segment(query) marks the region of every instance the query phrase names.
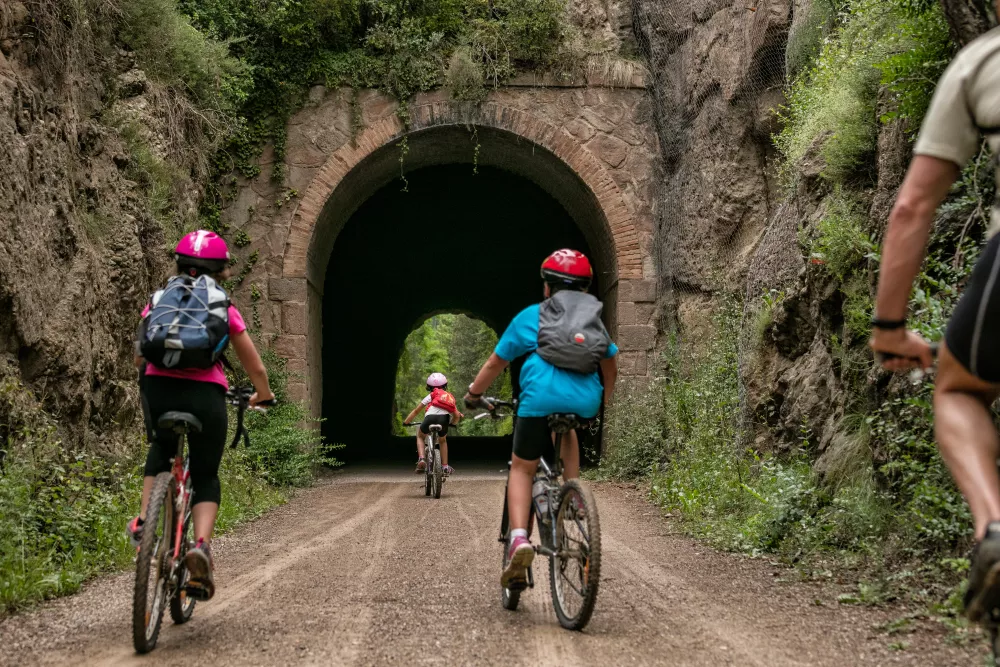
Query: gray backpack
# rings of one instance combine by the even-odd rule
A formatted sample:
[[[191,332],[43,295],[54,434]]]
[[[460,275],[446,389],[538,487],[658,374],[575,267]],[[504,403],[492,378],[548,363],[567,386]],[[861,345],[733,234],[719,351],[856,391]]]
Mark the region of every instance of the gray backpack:
[[[603,304],[595,297],[585,292],[563,290],[541,303],[539,310],[539,324],[537,353],[545,360],[557,367],[576,372],[589,374],[597,371],[600,363],[606,356],[611,339],[601,319]]]

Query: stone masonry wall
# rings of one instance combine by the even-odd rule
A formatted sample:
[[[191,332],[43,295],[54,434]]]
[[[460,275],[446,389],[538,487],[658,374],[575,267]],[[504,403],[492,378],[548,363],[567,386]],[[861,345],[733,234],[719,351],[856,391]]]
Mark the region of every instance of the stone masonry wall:
[[[640,76],[627,88],[612,88],[598,78],[569,85],[523,79],[495,91],[473,116],[551,149],[592,189],[612,229],[618,261],[616,336],[622,350],[621,371],[624,376],[645,376],[651,373],[655,341],[656,264],[653,258],[654,211],[660,174],[660,152],[653,121],[653,108]],[[376,92],[314,87],[307,105],[290,120],[284,161],[285,179],[282,185],[273,181],[274,151],[265,152],[259,177],[239,183],[236,196],[224,213],[224,223],[247,234],[251,243],[236,252],[243,263],[256,253],[259,260],[236,291],[235,299],[245,310],[252,309],[261,332],[273,335],[274,348],[289,360],[289,369],[299,376],[289,385],[296,399],[313,395],[314,411],[319,405],[309,387],[318,372],[318,311],[310,302],[303,252],[291,249],[320,214],[324,201],[314,201],[337,186],[332,175],[351,170],[365,155],[394,144],[405,133],[396,116],[397,102]],[[457,123],[470,116],[466,105],[460,110],[444,90],[418,96],[411,104],[412,129]]]

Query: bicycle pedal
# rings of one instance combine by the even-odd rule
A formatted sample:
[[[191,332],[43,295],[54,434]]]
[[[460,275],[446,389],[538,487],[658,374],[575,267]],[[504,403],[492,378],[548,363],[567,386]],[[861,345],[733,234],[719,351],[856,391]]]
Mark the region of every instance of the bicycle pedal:
[[[203,602],[209,600],[211,597],[207,588],[206,588],[189,584],[184,587],[184,593],[194,600]]]

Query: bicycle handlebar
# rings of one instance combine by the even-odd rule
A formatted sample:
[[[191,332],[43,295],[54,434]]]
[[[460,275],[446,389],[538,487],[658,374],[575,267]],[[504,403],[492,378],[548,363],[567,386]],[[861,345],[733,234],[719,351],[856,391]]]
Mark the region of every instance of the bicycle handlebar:
[[[900,355],[897,355],[892,353],[876,352],[876,360],[880,363],[890,360],[904,358]],[[940,344],[936,342],[930,344],[931,352],[933,357],[937,358],[939,350]],[[915,358],[911,358],[912,361],[919,361]]]
[[[481,413],[472,417],[476,420],[488,417],[495,419],[500,419],[510,415],[516,410],[517,404],[517,400],[507,401],[491,397],[483,397],[480,400],[481,405],[485,404],[486,412]],[[500,411],[501,408],[505,410]]]
[[[237,448],[241,436],[244,442],[245,447],[249,447],[250,443],[249,435],[244,423],[244,416],[247,408],[261,412],[266,412],[266,407],[271,407],[277,404],[277,398],[259,402],[255,405],[250,405],[249,400],[255,391],[251,385],[243,387],[230,387],[226,394],[226,402],[230,405],[237,407],[237,424],[234,437],[231,443],[231,448]]]

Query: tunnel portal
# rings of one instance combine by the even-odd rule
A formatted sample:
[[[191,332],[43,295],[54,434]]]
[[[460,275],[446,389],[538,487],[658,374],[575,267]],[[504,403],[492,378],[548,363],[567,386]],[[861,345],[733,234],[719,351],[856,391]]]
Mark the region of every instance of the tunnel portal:
[[[543,298],[539,267],[545,255],[560,247],[576,247],[595,259],[597,276],[593,293],[602,294],[602,277],[614,269],[600,265],[579,226],[560,203],[531,180],[497,167],[454,164],[420,168],[380,188],[355,211],[336,238],[325,275],[322,300],[323,418],[327,441],[348,445],[337,456],[350,461],[391,458],[413,460],[413,440],[391,436],[394,388],[398,358],[407,335],[427,317],[436,312],[462,312],[482,320],[501,334],[515,313]],[[454,461],[476,458],[503,459],[510,454],[510,438],[454,439],[450,445]],[[454,385],[452,390],[459,398],[466,388]]]

